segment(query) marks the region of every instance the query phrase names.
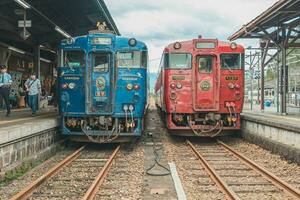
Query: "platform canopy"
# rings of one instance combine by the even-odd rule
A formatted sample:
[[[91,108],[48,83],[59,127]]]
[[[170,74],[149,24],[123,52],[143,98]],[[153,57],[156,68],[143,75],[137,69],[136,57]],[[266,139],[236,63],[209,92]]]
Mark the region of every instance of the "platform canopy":
[[[288,33],[285,34],[290,38],[295,38],[300,32],[298,28],[300,20],[300,0],[280,0],[268,9],[261,14],[245,25],[239,30],[229,37],[229,40],[234,40],[242,38],[258,38],[269,39],[270,37],[276,41],[277,33],[283,29],[288,29]]]
[[[116,34],[120,34],[103,0],[0,0],[0,42],[20,48],[24,50],[29,50],[30,46],[37,45],[47,46],[52,48],[56,46],[59,42],[62,39],[69,36],[75,36],[87,34],[89,30],[95,29],[97,22],[105,22],[108,28]],[[24,24],[26,27],[26,31],[24,31]]]
[[[277,87],[279,88],[280,100],[280,113],[286,114],[286,97],[288,90],[288,74],[287,57],[295,48],[300,47],[299,39],[300,37],[300,0],[280,0],[251,21],[245,25],[227,39],[231,40],[251,38],[254,39],[260,39],[261,57],[261,91],[264,91],[264,71],[266,65],[280,54],[281,56],[281,63],[278,67],[279,79]],[[264,110],[264,92],[261,92],[261,110]],[[271,47],[274,51],[274,46],[276,51],[272,56],[269,56],[268,52]]]

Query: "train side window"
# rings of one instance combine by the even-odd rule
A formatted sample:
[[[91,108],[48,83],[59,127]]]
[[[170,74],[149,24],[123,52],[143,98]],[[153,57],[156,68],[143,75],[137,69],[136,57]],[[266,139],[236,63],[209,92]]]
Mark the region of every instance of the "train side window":
[[[96,72],[107,72],[109,67],[109,54],[101,53],[94,53],[93,56],[93,71]]]
[[[75,50],[72,50],[68,51],[64,51],[63,54],[63,63],[65,67],[84,67],[85,65],[85,53],[83,51]]]
[[[198,58],[198,69],[200,73],[212,73],[213,60],[213,56],[202,56]]]
[[[243,60],[241,54],[221,54],[221,69],[228,70],[242,69],[243,65]]]

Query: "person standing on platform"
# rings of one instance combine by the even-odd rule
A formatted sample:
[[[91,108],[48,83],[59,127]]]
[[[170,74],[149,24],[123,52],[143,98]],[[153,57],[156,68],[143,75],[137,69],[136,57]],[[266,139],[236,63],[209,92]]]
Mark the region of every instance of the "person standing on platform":
[[[41,84],[39,79],[37,78],[35,73],[32,73],[25,83],[25,87],[28,94],[28,104],[29,106],[32,110],[32,116],[35,116],[38,109],[38,102],[39,94],[41,94]]]
[[[1,74],[0,75],[0,95],[4,101],[5,102],[7,111],[6,114],[7,117],[10,116],[10,103],[9,101],[10,89],[12,82],[12,80],[11,75],[7,73],[7,67],[4,65],[0,65]]]

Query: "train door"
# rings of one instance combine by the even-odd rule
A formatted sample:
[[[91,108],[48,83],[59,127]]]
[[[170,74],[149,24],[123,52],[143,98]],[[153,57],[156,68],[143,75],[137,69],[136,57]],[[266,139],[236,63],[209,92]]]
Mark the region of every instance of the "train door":
[[[112,94],[113,83],[112,78],[113,78],[112,74],[113,72],[112,63],[112,54],[108,52],[94,52],[90,54],[90,75],[88,78],[90,82],[90,88],[89,103],[90,101],[89,110],[90,113],[108,113],[112,112],[112,100],[111,102]]]
[[[217,67],[217,60],[216,56],[210,55],[202,55],[196,57],[196,64],[194,72],[195,72],[195,80],[194,78],[195,83],[194,104],[194,109],[198,111],[207,111],[218,110],[219,108],[219,71]]]

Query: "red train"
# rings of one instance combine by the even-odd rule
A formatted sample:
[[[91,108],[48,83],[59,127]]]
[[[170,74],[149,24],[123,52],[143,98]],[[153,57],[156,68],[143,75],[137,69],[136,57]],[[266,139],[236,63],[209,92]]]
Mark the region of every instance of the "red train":
[[[160,71],[155,85],[156,101],[156,105],[161,109],[164,114],[167,127],[172,134],[183,135],[209,136],[213,137],[226,132],[226,130],[236,130],[240,129],[240,114],[243,108],[244,86],[244,48],[240,45],[220,41],[216,39],[203,39],[200,37],[189,41],[177,42],[168,45],[164,50],[160,65]]]

